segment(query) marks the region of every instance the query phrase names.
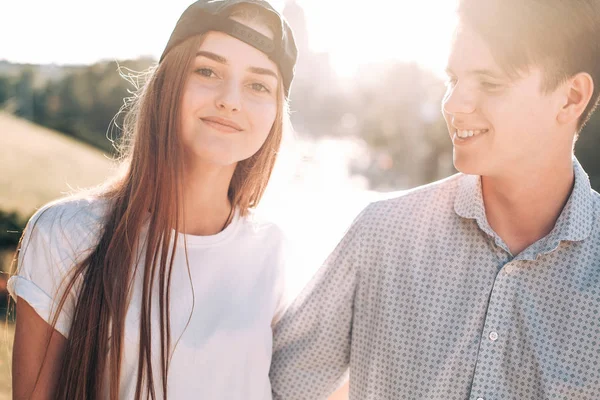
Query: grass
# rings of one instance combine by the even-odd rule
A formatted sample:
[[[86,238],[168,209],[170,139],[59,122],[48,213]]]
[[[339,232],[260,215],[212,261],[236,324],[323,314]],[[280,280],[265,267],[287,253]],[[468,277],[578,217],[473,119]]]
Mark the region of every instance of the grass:
[[[11,360],[12,344],[14,332],[14,324],[7,325],[4,321],[0,321],[0,400],[7,400],[11,399],[11,376],[10,372]]]
[[[0,150],[0,209],[8,212],[15,211],[23,217],[28,217],[38,208],[44,204],[74,190],[98,185],[113,173],[113,164],[108,157],[98,150],[60,133],[47,129],[5,113],[0,113],[0,136],[2,144]]]

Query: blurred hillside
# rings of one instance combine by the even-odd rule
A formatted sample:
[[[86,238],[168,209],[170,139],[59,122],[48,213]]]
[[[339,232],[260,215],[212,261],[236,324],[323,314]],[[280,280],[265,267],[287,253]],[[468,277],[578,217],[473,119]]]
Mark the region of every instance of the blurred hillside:
[[[0,146],[0,180],[0,210],[17,213],[24,217],[29,215],[40,205],[59,197],[67,192],[100,184],[110,175],[112,162],[102,151],[55,131],[37,125],[5,113],[0,113],[0,133],[2,137],[2,146]]]

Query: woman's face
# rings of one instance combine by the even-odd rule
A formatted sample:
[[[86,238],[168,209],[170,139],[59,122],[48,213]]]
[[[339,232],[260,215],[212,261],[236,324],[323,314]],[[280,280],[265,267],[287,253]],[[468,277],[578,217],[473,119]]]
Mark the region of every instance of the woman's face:
[[[181,116],[181,139],[185,147],[186,159],[192,162],[220,166],[231,166],[254,155],[264,143],[275,121],[278,106],[279,74],[276,64],[261,51],[227,34],[220,32],[212,31],[205,34],[196,56],[191,65],[190,75],[184,87]],[[239,21],[268,37],[272,38],[273,34],[266,26]]]

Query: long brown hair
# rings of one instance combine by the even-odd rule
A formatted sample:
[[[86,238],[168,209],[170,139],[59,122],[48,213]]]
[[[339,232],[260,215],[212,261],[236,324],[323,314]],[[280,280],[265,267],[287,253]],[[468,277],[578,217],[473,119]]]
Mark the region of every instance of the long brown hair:
[[[180,231],[183,164],[183,148],[178,136],[183,90],[202,36],[189,38],[172,50],[157,67],[148,73],[146,82],[134,97],[124,120],[125,170],[121,178],[107,185],[99,197],[107,199],[111,205],[96,246],[85,260],[74,267],[73,272],[65,282],[63,295],[51,323],[54,328],[68,294],[81,282],[57,389],[56,399],[99,399],[107,395],[112,400],[118,399],[120,384],[125,322],[133,276],[137,267],[136,256],[142,228],[148,226],[145,248],[140,322],[138,371],[135,399],[156,398],[152,359],[152,337],[151,318],[152,290],[158,277],[161,352],[160,361],[162,398],[166,398],[171,346],[170,323],[170,281],[177,241],[173,231]],[[233,207],[243,216],[260,201],[272,172],[282,137],[283,129],[289,121],[281,79],[277,93],[278,109],[275,121],[265,142],[255,155],[238,163],[230,183],[228,195]],[[256,13],[246,13],[244,7],[235,7],[234,13],[242,18],[257,18]],[[268,21],[261,17],[259,22],[269,25]],[[109,394],[103,391],[108,382]]]

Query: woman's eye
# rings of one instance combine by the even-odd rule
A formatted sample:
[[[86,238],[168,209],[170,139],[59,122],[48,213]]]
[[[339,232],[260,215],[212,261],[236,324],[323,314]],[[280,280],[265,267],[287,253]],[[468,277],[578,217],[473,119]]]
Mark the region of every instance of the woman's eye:
[[[211,78],[215,74],[213,70],[209,68],[200,68],[196,70],[196,74],[197,73],[202,76]]]
[[[261,92],[270,93],[269,89],[264,85],[259,83],[253,83],[252,82],[251,87],[254,91]]]

